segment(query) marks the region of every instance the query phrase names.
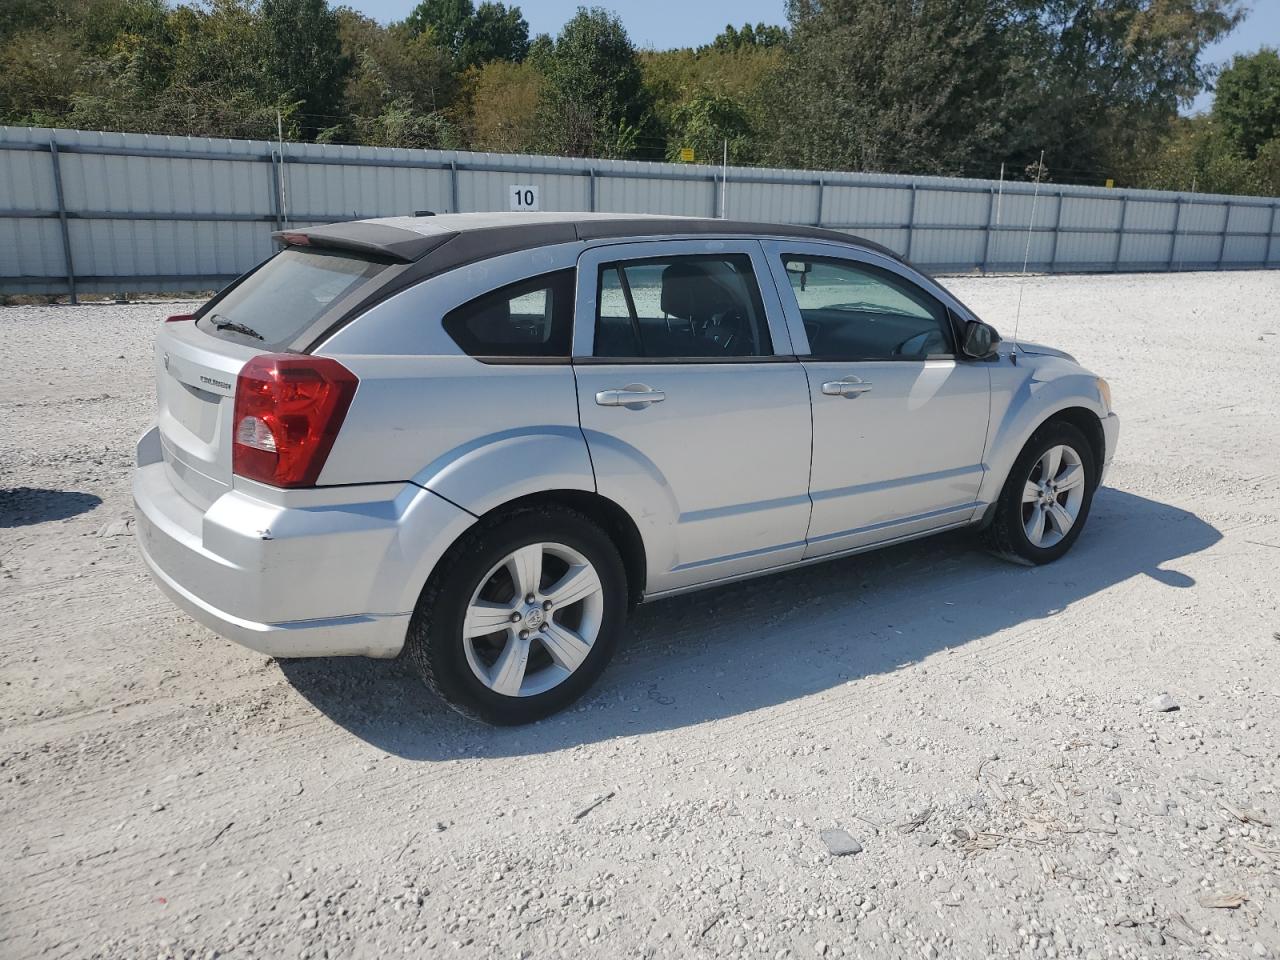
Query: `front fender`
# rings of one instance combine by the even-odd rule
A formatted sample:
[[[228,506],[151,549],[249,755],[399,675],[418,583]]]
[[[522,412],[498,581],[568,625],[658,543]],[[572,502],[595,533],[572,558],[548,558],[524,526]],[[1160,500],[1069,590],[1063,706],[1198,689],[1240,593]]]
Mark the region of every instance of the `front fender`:
[[[992,412],[987,443],[986,470],[978,495],[979,502],[990,504],[998,498],[1015,461],[1035,430],[1058,412],[1075,407],[1090,410],[1101,420],[1109,413],[1103,406],[1095,377],[1075,364],[1063,358],[1043,357],[1029,363],[1024,360],[1017,365],[1003,363],[992,371]]]

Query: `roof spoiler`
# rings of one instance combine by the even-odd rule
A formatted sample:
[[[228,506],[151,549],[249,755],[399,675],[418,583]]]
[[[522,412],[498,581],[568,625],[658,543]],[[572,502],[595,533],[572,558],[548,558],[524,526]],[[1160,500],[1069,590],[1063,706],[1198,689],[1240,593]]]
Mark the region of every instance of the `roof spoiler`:
[[[272,232],[272,237],[285,246],[317,248],[339,250],[405,263],[415,262],[454,237],[456,232],[442,231],[425,234],[377,223],[356,221]]]

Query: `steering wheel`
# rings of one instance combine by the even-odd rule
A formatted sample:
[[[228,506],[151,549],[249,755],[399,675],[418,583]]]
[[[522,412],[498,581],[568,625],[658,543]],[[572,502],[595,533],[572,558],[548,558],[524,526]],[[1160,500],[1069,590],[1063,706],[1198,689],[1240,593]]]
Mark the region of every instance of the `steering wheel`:
[[[741,354],[741,347],[746,344],[741,332],[746,326],[745,319],[740,311],[732,309],[716,315],[704,323],[701,338],[717,345],[721,355],[736,356]]]

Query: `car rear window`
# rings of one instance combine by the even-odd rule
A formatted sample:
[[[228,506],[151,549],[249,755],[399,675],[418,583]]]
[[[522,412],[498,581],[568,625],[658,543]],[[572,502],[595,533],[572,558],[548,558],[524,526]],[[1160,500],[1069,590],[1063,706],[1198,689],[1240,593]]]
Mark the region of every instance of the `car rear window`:
[[[346,253],[290,248],[279,253],[231,289],[199,319],[200,328],[214,335],[267,348],[279,348],[290,344],[335,302],[370,281],[388,265],[380,262]]]

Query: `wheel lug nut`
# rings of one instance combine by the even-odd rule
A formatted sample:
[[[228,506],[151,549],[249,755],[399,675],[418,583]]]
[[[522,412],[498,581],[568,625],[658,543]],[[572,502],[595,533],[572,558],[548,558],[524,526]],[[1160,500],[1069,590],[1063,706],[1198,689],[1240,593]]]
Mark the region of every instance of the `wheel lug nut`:
[[[514,623],[515,622],[519,622],[522,616],[517,612],[513,611],[510,615],[510,621]]]
[[[529,639],[531,633],[527,630],[520,630],[519,635],[520,639],[525,640]]]
[[[548,611],[552,609],[553,605],[552,600],[545,600],[542,605],[543,609]]]
[[[536,596],[532,593],[527,594],[525,599],[527,603],[531,603],[535,602]]]

